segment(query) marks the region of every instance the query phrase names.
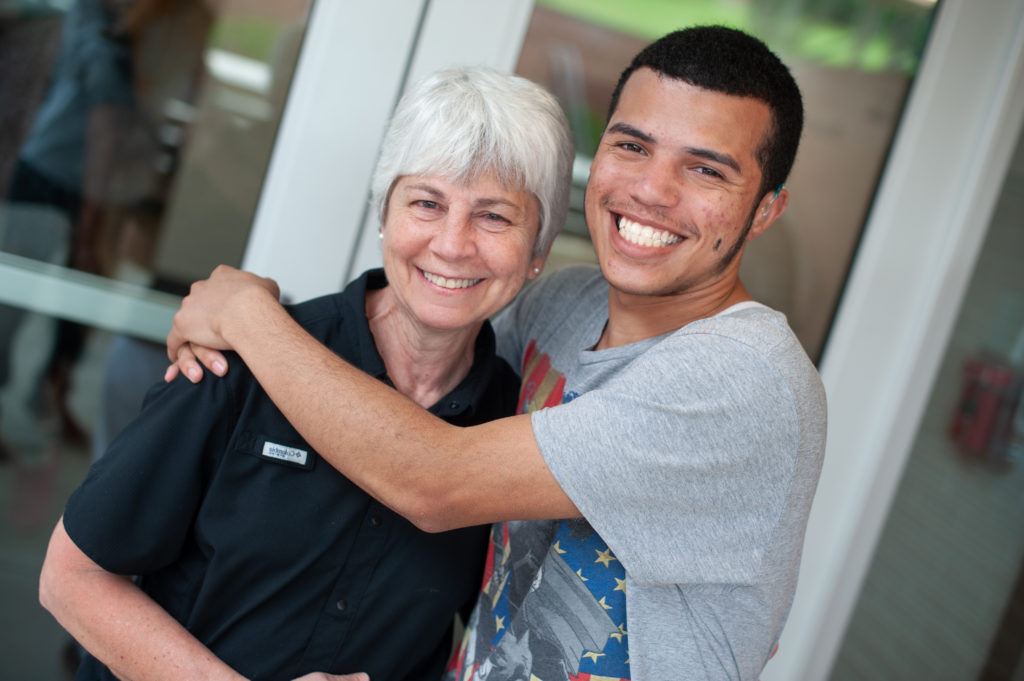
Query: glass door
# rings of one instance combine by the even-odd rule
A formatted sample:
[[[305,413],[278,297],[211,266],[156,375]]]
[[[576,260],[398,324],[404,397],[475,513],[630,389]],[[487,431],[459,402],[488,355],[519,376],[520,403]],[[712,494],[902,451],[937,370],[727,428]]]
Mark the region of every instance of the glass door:
[[[17,0],[0,2],[0,328],[0,642],[4,673],[13,678],[64,678],[77,666],[77,648],[37,601],[38,576],[48,537],[68,496],[110,439],[138,409],[144,392],[159,379],[166,364],[162,344],[181,293],[221,262],[277,278],[286,297],[300,299],[331,292],[380,258],[375,239],[359,239],[377,227],[368,207],[369,178],[390,112],[405,83],[442,66],[469,62],[510,70],[518,54],[531,5],[528,0],[473,4],[460,0],[390,0],[386,3],[297,0]]]
[[[208,2],[204,0],[64,0],[20,0],[0,6],[0,374],[0,643],[5,677],[64,679],[76,666],[77,647],[37,602],[38,572],[49,535],[69,493],[113,434],[137,411],[143,393],[159,378],[165,365],[162,342],[182,291],[220,262],[240,265],[304,33],[312,0]]]
[[[952,416],[934,404],[938,394],[961,391],[947,386],[950,342],[963,314],[984,325],[1005,315],[997,301],[961,303],[988,262],[980,254],[997,242],[985,243],[1014,155],[1024,117],[1024,5],[1014,0],[995,0],[982,6],[963,0],[942,1],[880,182],[820,365],[829,401],[829,429],[826,456],[807,531],[797,593],[778,653],[761,675],[765,681],[830,679],[854,612],[860,605],[861,587],[879,559],[892,550],[877,542],[890,525],[889,512],[898,510],[904,475],[922,445],[925,429]],[[957,493],[953,476],[907,482],[935,486],[951,493],[927,512],[937,514],[929,523],[958,523],[971,512]],[[902,575],[916,590],[961,570],[952,566],[965,559],[951,546],[942,559]],[[956,630],[966,620],[973,633],[950,647],[978,649],[977,637],[993,624],[971,612],[946,612],[944,623]],[[935,649],[934,629],[915,629],[911,618],[899,639],[904,655],[919,654],[916,636],[931,642],[933,659],[945,659],[952,651]],[[917,678],[973,678],[958,664],[937,670],[926,659]],[[952,581],[949,588],[973,590],[981,585]],[[892,608],[886,614],[895,621],[905,615]],[[915,541],[928,543],[923,526]],[[1012,179],[1005,192],[1020,192]],[[939,446],[925,443],[936,459]],[[916,600],[913,605],[918,614],[924,605]],[[889,678],[882,670],[874,678]]]
[[[1020,254],[1024,252],[1024,144],[1018,139],[1016,150],[905,468],[832,673],[831,681],[943,679],[973,681],[1018,681],[1024,677],[1024,407],[1020,401],[1024,377],[1024,280],[1020,276]]]

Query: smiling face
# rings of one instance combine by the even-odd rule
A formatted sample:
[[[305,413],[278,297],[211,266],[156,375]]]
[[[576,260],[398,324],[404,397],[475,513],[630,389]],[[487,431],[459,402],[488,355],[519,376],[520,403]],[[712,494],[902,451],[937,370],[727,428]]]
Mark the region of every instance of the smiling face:
[[[741,247],[783,213],[787,197],[783,193],[772,203],[772,193],[759,197],[762,173],[755,155],[771,126],[770,108],[759,100],[702,89],[643,68],[633,73],[623,88],[619,103],[604,133],[593,162],[585,200],[587,222],[602,271],[614,288],[622,293],[649,296],[726,292],[736,285]]]
[[[408,319],[423,327],[448,330],[469,329],[475,333],[481,323],[506,305],[543,264],[544,258],[532,256],[539,223],[537,201],[529,192],[503,186],[491,172],[484,172],[469,184],[456,183],[437,176],[417,175],[400,177],[391,191],[383,228],[383,259],[390,290],[399,308]]]

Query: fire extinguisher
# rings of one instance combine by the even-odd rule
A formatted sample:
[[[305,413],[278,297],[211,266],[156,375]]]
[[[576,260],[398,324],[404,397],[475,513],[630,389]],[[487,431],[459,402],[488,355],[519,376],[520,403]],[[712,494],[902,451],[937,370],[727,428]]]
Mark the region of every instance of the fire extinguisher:
[[[1022,375],[1013,365],[1001,358],[983,355],[968,359],[963,366],[963,389],[950,425],[949,434],[961,454],[968,458],[996,465],[1008,464],[1012,438],[1014,434],[1014,423],[1021,396]]]

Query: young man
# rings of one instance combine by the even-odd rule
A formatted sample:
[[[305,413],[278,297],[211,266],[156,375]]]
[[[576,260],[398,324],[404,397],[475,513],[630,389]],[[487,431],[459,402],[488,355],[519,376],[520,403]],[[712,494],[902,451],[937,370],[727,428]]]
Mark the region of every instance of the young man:
[[[169,354],[194,381],[202,374],[185,343],[236,349],[292,423],[324,457],[372,495],[428,531],[495,521],[482,593],[450,672],[451,679],[756,679],[773,652],[792,600],[806,520],[821,464],[825,438],[825,398],[819,377],[781,315],[753,301],[737,276],[743,248],[783,214],[789,197],[782,185],[793,162],[802,126],[801,95],[785,66],[760,42],[737,30],[705,26],[669,34],[642,51],[621,77],[587,187],[586,217],[601,268],[568,268],[540,281],[502,314],[496,325],[503,355],[522,368],[521,415],[470,428],[451,427],[346,365],[296,327],[278,305],[274,283],[223,267],[185,299],[168,340]],[[222,359],[204,348],[196,352],[215,373],[224,373]],[[451,250],[467,242],[453,232]]]

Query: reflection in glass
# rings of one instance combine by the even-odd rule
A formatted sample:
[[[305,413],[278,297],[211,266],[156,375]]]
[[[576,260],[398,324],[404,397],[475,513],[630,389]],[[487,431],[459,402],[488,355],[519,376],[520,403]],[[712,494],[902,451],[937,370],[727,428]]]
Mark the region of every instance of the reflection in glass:
[[[1024,136],[1017,147],[920,426],[831,676],[833,681],[947,679],[987,681],[1018,681],[1024,677],[1024,409],[1020,396],[1024,380],[1024,282],[1020,275],[1020,254],[1024,252]]]
[[[0,5],[0,252],[175,294],[222,262],[240,264],[305,25],[310,0],[14,0]],[[137,410],[144,391],[159,378],[165,363],[160,347],[125,334],[118,335],[33,311],[30,304],[8,294],[0,308],[0,589],[0,655],[10,678],[61,678],[59,659],[67,637],[36,602],[36,579],[48,536],[71,489],[81,480],[89,461]],[[71,298],[55,303],[74,317]]]
[[[573,126],[577,151],[585,168],[603,129],[610,95],[623,68],[644,45],[674,28],[707,23],[734,25],[762,38],[789,64],[804,94],[806,118],[802,144],[787,186],[792,194],[787,214],[747,248],[740,276],[757,299],[786,313],[791,325],[813,359],[819,358],[909,87],[927,38],[936,3],[922,0],[698,0],[670,3],[651,0],[623,3],[606,0],[541,0],[536,5],[516,72],[548,86],[560,98]],[[582,190],[587,174],[581,171],[566,239],[553,247],[553,264],[579,258],[562,256],[563,241],[573,241],[576,253],[588,254],[577,242],[587,237],[582,215]]]
[[[110,436],[137,412],[143,393],[159,379],[166,364],[162,346],[90,327],[74,367],[74,380],[63,398],[62,407],[75,422],[92,432],[74,437],[65,430],[53,385],[39,379],[50,352],[50,343],[61,320],[28,311],[15,334],[12,350],[17,360],[0,396],[0,603],[0,653],[4,658],[4,678],[68,678],[77,664],[77,647],[52,617],[39,606],[37,598],[38,574],[48,539],[69,494],[81,482],[92,458],[103,451]]]

